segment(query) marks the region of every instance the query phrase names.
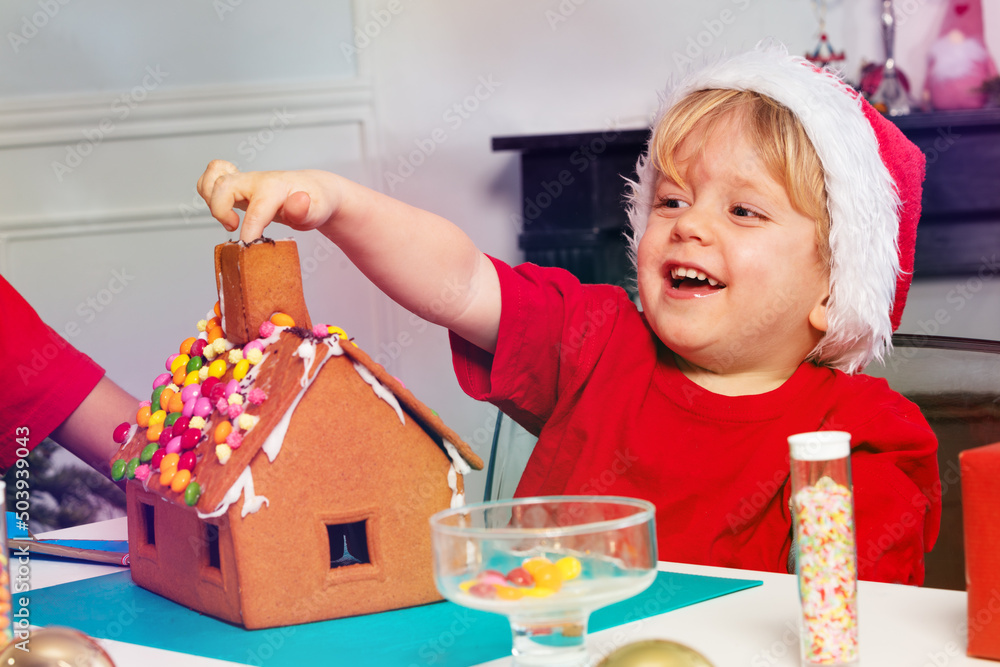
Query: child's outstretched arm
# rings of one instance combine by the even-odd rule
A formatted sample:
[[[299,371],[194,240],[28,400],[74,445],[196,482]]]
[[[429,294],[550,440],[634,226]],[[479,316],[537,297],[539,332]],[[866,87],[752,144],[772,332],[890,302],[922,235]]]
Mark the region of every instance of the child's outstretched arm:
[[[299,230],[317,229],[334,242],[373,283],[400,305],[430,321],[443,326],[488,352],[495,352],[500,318],[500,284],[493,264],[456,225],[439,216],[411,206],[333,174],[321,171],[259,172],[240,173],[229,161],[211,161],[198,183],[199,194],[208,202],[212,215],[231,231],[239,228],[239,218],[234,208],[246,210],[240,236],[245,243],[257,239],[272,220]]]

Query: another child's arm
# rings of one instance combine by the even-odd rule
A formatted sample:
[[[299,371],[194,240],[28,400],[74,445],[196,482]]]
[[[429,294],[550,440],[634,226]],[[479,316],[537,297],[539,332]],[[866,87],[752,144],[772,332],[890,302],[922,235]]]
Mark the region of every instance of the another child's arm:
[[[233,164],[218,160],[211,162],[198,182],[198,191],[208,203],[213,216],[232,232],[239,227],[239,218],[234,208],[246,210],[240,236],[245,243],[257,239],[272,220],[299,230],[317,229],[334,242],[373,283],[400,305],[430,321],[443,326],[488,352],[495,352],[500,316],[500,289],[496,271],[492,263],[457,226],[442,217],[413,207],[331,173],[318,171],[240,173]]]
[[[110,471],[108,463],[119,447],[112,439],[111,434],[117,426],[124,422],[134,422],[140,402],[111,380],[104,376],[73,412],[51,433],[51,438],[103,474],[109,475]]]

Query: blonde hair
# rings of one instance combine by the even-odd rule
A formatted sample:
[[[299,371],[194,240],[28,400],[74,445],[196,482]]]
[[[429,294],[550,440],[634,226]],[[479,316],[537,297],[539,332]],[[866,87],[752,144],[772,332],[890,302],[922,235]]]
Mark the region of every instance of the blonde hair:
[[[830,223],[823,166],[800,121],[788,108],[757,92],[731,89],[698,90],[688,95],[666,112],[654,130],[648,151],[654,168],[683,187],[684,183],[676,167],[675,156],[680,146],[696,128],[704,128],[699,153],[717,122],[733,120],[741,122],[750,142],[772,178],[783,185],[795,210],[815,221],[820,258],[827,267],[830,263]]]

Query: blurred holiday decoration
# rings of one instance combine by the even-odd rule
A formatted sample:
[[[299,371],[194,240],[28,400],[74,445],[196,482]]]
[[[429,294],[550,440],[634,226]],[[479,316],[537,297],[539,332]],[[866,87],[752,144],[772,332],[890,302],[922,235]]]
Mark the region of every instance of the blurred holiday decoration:
[[[16,639],[0,652],[0,666],[9,667],[115,667],[112,660],[96,641],[81,632],[69,628],[52,626],[30,630],[30,639],[19,647]]]
[[[714,667],[701,653],[676,642],[664,640],[645,640],[625,645],[608,655],[599,663],[598,667]]]
[[[893,116],[909,114],[911,107],[906,80],[901,71],[897,69],[894,56],[896,19],[892,0],[883,0],[880,18],[886,59],[884,64],[875,66],[867,72],[863,70],[861,89],[868,94],[868,99],[881,113]]]
[[[926,100],[934,110],[981,109],[988,102],[990,90],[997,87],[997,68],[985,45],[982,6],[981,0],[947,0],[947,7],[939,35],[930,48],[925,90]]]
[[[827,0],[813,0],[813,4],[819,23],[819,41],[814,50],[805,54],[805,58],[820,68],[824,68],[841,63],[846,59],[844,51],[836,51],[828,39],[826,28],[826,13],[829,5]]]

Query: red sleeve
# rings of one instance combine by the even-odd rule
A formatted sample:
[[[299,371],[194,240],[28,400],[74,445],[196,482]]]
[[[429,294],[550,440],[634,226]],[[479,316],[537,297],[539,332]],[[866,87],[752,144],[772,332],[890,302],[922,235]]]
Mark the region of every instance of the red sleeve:
[[[19,448],[31,449],[51,434],[86,398],[104,375],[104,370],[86,355],[78,351],[42,321],[34,310],[4,278],[0,276],[0,374],[5,380],[4,398],[0,403],[0,428],[4,436],[0,444],[0,469],[6,470],[16,462]]]
[[[526,264],[513,268],[498,260],[491,258],[497,271],[501,288],[502,309],[496,353],[491,355],[454,334],[450,333],[455,373],[462,389],[473,398],[491,402],[536,436],[554,410],[560,395],[573,381],[578,370],[591,368],[602,344],[600,339],[609,337],[610,327],[602,326],[613,318],[620,299],[627,299],[622,289],[606,285],[582,285],[577,278],[565,270]]]
[[[881,390],[891,393],[890,398],[869,402],[865,414],[872,415],[871,419],[853,429],[852,473],[855,495],[858,571],[860,579],[917,585],[922,584],[924,577],[924,553],[930,551],[937,539],[941,514],[941,490],[938,471],[936,437],[916,405],[888,389],[883,380],[874,380],[869,389],[856,397],[863,401],[874,398],[871,392]]]

